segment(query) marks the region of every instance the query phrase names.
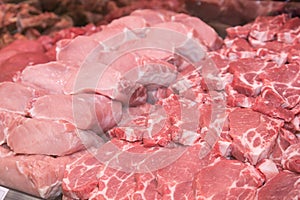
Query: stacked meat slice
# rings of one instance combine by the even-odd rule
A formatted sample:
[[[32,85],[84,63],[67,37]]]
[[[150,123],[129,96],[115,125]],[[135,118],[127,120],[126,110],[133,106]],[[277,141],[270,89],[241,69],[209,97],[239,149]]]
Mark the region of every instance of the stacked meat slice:
[[[253,22],[244,26],[229,28],[227,38],[223,41],[213,29],[197,18],[162,10],[136,10],[131,15],[115,20],[108,25],[101,27],[99,32],[61,40],[54,45],[52,38],[45,37],[43,43],[53,61],[23,67],[10,74],[9,82],[0,82],[0,92],[3,97],[0,101],[0,184],[44,198],[52,198],[60,194],[61,188],[65,199],[246,199],[300,199],[299,179],[300,82],[299,31],[300,19],[282,15],[274,17],[259,17]],[[53,49],[57,49],[55,61],[53,55]]]

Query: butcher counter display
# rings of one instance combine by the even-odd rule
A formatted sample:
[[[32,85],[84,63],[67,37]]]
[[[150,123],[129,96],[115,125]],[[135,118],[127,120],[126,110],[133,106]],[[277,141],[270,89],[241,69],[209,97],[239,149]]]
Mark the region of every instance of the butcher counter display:
[[[300,199],[300,18],[282,14],[274,16],[261,16],[244,25],[226,28],[226,38],[221,38],[214,29],[198,18],[185,14],[159,9],[137,9],[128,15],[114,20],[106,25],[69,28],[48,35],[44,35],[35,40],[18,39],[0,50],[0,185],[44,199],[87,199],[91,200],[118,199],[174,199],[221,200],[225,199],[256,200]]]

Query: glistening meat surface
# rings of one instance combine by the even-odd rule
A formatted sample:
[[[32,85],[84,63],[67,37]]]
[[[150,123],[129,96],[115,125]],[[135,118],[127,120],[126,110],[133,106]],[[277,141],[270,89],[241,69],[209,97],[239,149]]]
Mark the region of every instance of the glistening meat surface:
[[[39,40],[52,59],[56,48],[56,61],[28,66],[14,74],[13,82],[0,82],[0,92],[3,97],[0,101],[0,158],[0,184],[45,198],[55,198],[62,191],[64,199],[147,199],[221,199],[299,199],[299,117],[300,113],[299,90],[299,19],[283,15],[271,17],[259,17],[253,23],[227,29],[228,35],[223,41],[212,28],[197,18],[164,10],[136,10],[130,15],[113,21],[109,24],[98,27],[97,32],[78,37],[59,35],[60,40],[46,37]],[[5,59],[14,58],[20,50],[12,45],[4,55]]]

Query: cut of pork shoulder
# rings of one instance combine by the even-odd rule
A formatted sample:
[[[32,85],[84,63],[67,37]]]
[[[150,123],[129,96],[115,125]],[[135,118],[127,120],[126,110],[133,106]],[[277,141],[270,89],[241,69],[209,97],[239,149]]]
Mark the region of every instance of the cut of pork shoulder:
[[[283,125],[282,121],[274,119],[260,113],[251,110],[246,108],[235,108],[229,115],[229,124],[230,130],[229,135],[231,136],[232,140],[233,149],[232,154],[239,160],[243,161],[247,161],[254,165],[261,160],[269,156],[275,143],[277,137],[279,133],[280,129]]]
[[[299,174],[284,170],[285,171],[282,171],[259,189],[258,190],[256,199],[259,200],[271,199],[274,200],[284,200],[299,199],[300,197],[300,187],[299,183],[300,179],[300,175]]]
[[[282,162],[281,164],[283,158],[282,158],[285,151],[290,145],[297,144],[299,141],[295,134],[283,128],[282,127],[277,138],[271,154],[269,157],[269,159],[273,161],[277,165],[278,169],[283,169]]]
[[[263,84],[259,81],[257,79],[257,75],[265,68],[266,64],[263,60],[259,59],[248,58],[244,58],[230,63],[228,71],[233,74],[233,78],[232,85],[233,89],[237,91],[242,94],[255,97],[260,93],[261,88]]]
[[[90,131],[83,131],[78,129],[72,124],[68,122],[62,120],[58,121],[47,120],[43,119],[35,119],[20,117],[15,120],[15,124],[11,129],[7,136],[7,144],[15,153],[28,154],[39,154],[61,156],[73,153],[86,148],[92,144],[96,143],[94,133]]]
[[[121,117],[122,113],[122,106],[120,102],[113,101],[101,95],[89,94],[63,95],[65,94],[54,94],[50,95],[46,95],[38,98],[32,103],[32,107],[29,111],[29,115],[34,118],[48,119],[55,120],[65,120],[74,124],[77,128],[86,130],[90,129],[91,130],[106,131],[115,126],[119,121]]]
[[[282,165],[284,168],[297,173],[300,173],[300,143],[297,143],[290,146],[283,152],[282,159]]]
[[[55,94],[62,94],[63,92],[63,88],[70,76],[74,69],[58,62],[54,61],[55,62],[49,62],[44,64],[40,64],[26,67],[18,78],[17,81],[19,81],[25,85],[27,85],[45,90],[46,93]]]
[[[8,149],[0,145],[0,185],[11,188],[36,196],[47,199],[49,198],[53,198],[60,195],[61,191],[61,182],[66,164],[76,157],[76,154],[68,157],[60,157],[54,158],[49,156],[37,155],[14,155],[14,153]]]
[[[193,146],[187,147],[181,156],[175,162],[171,163],[167,166],[157,171],[157,180],[158,184],[157,188],[158,192],[162,195],[163,199],[194,199],[193,189],[192,186],[192,182],[194,178],[198,171],[207,166],[208,164],[213,162],[216,158],[208,156],[202,159],[200,157],[201,148],[202,148],[201,144],[196,144]]]
[[[146,154],[140,160],[140,155],[139,153],[155,151],[155,149],[147,149],[143,147],[138,143],[130,143],[116,140],[112,140],[97,150],[93,150],[85,154],[66,167],[62,186],[64,195],[74,199],[128,199],[135,195],[137,200],[141,196],[159,196],[155,190],[155,179],[151,172],[147,173],[142,172],[138,173],[129,168],[135,167],[139,165],[147,171],[151,165],[157,165],[161,164],[152,162],[157,158],[159,160],[159,155],[152,157]],[[136,160],[138,165],[133,167],[132,165]],[[132,153],[127,152],[131,149]],[[150,182],[152,184],[145,185]],[[126,166],[130,167],[126,169]]]
[[[268,83],[268,82],[272,83],[274,90],[275,91],[281,96],[284,101],[281,105],[277,105],[274,101],[275,106],[291,109],[300,103],[300,66],[296,64],[286,64],[286,65],[270,67],[266,68],[263,73],[260,74],[260,79],[264,80],[263,81]]]
[[[143,145],[148,146],[158,145],[162,146],[166,146],[173,142],[185,145],[193,145],[201,136],[198,132],[200,128],[199,126],[208,127],[211,121],[208,118],[207,123],[202,123],[202,121],[205,117],[210,118],[209,113],[204,111],[204,107],[206,109],[202,104],[171,94],[169,97],[159,100],[156,105],[148,105],[150,108],[144,111],[145,107],[144,105],[136,108],[130,108],[125,112],[123,117],[118,126],[108,131],[109,136],[129,141],[143,141]]]
[[[286,101],[274,88],[273,86],[269,86],[267,85],[262,88],[261,95],[256,98],[254,102],[252,107],[255,111],[263,113],[271,117],[282,119],[286,121],[286,122],[290,122],[294,117],[294,113],[290,110],[284,108],[287,102]]]
[[[0,93],[1,97],[0,102],[0,110],[5,111],[7,111],[24,115],[26,115],[26,110],[30,104],[33,99],[34,98],[40,96],[42,93],[38,90],[32,88],[18,83],[8,82],[4,82],[0,83]]]
[[[230,160],[220,159],[211,164],[206,167],[201,169],[197,175],[196,173],[194,180],[193,185],[195,193],[195,199],[200,200],[213,199],[211,200],[228,199],[234,199],[253,200],[255,196],[257,189],[264,183],[264,178],[261,173],[252,166],[235,160]]]

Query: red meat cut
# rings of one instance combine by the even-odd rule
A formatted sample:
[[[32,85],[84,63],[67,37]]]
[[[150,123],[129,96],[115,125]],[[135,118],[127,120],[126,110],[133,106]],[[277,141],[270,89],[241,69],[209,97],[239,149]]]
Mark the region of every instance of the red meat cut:
[[[294,199],[299,199],[300,195],[300,188],[299,184],[300,176],[299,174],[287,171],[283,171],[269,181],[263,186],[258,190],[256,199],[259,200],[272,199],[276,200],[280,200],[285,199],[283,200]]]
[[[14,153],[7,148],[0,146],[0,185],[4,185],[11,188],[27,193],[47,199],[57,196],[61,193],[61,182],[66,164],[79,155],[73,154],[72,156],[64,157],[60,157],[54,158],[50,156],[38,155],[14,155]]]
[[[245,161],[249,162],[254,165],[261,160],[268,157],[272,151],[276,139],[283,124],[280,120],[273,119],[260,113],[252,111],[251,109],[243,108],[235,108],[229,115],[229,125],[230,129],[229,134],[232,139],[232,155],[236,157],[238,160]]]
[[[215,200],[220,199],[234,199],[253,200],[255,196],[257,189],[264,183],[264,179],[260,172],[250,165],[234,160],[228,160],[220,159],[200,170],[198,174],[196,174],[194,180],[193,185],[195,192],[195,199],[200,200],[211,199]]]

